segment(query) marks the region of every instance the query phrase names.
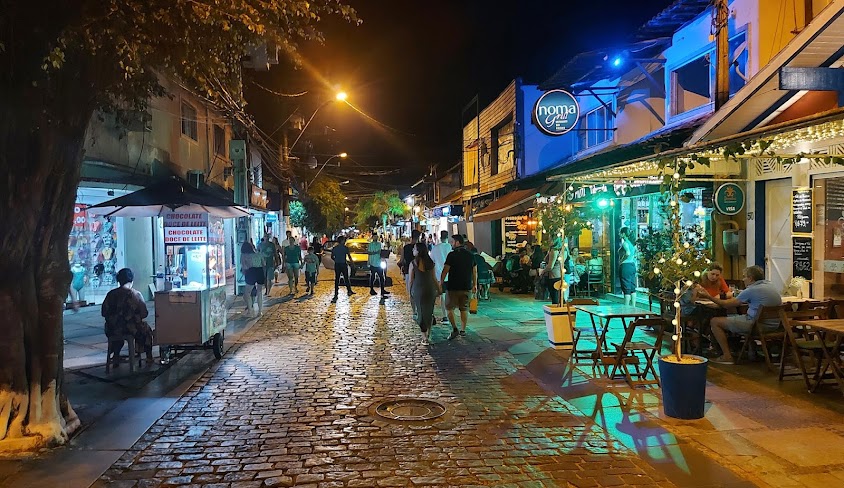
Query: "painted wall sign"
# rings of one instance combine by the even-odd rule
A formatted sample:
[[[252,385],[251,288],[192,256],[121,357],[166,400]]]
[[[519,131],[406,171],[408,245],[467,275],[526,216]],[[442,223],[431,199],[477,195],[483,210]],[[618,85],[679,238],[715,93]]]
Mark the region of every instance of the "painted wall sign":
[[[578,121],[580,109],[577,101],[573,95],[564,90],[550,90],[539,97],[534,107],[532,116],[533,122],[540,130],[546,134],[554,136],[562,135],[572,130]]]
[[[729,216],[736,215],[741,212],[745,204],[745,194],[743,188],[734,183],[727,183],[722,185],[716,190],[714,198],[716,209],[721,213]]]
[[[813,225],[813,209],[812,205],[813,201],[812,193],[812,189],[794,189],[792,192],[792,234],[811,234]]]

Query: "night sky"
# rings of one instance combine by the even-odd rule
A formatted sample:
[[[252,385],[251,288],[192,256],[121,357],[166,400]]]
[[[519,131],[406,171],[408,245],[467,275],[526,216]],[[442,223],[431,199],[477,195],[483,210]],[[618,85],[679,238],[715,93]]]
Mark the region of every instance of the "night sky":
[[[406,188],[435,165],[442,171],[460,162],[461,110],[478,93],[482,109],[517,75],[530,84],[543,81],[579,52],[614,46],[630,41],[638,28],[673,1],[669,0],[592,0],[587,2],[540,0],[505,2],[470,0],[430,0],[425,2],[350,0],[364,22],[357,28],[334,20],[323,24],[326,44],[303,46],[307,66],[295,72],[282,66],[254,77],[263,86],[286,93],[308,90],[306,97],[278,98],[247,82],[246,91],[249,108],[266,132],[272,132],[297,105],[306,118],[314,111],[319,97],[330,97],[330,84],[347,90],[350,102],[378,122],[374,122],[342,104],[328,104],[318,113],[309,129],[319,161],[344,150],[353,158],[333,173],[354,180],[348,188],[359,192],[389,186]],[[401,167],[400,173],[379,177],[358,177],[359,171],[380,171]]]

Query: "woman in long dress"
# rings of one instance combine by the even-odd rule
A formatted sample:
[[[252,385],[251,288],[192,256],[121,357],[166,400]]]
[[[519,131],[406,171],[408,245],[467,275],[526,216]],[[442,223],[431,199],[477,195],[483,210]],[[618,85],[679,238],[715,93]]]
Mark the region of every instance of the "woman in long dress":
[[[411,265],[409,273],[409,285],[411,292],[411,298],[415,304],[417,312],[417,321],[424,336],[424,342],[428,343],[433,323],[434,306],[436,297],[440,295],[439,284],[434,272],[435,265],[431,258],[426,244],[421,242],[414,246],[413,253],[415,257]]]

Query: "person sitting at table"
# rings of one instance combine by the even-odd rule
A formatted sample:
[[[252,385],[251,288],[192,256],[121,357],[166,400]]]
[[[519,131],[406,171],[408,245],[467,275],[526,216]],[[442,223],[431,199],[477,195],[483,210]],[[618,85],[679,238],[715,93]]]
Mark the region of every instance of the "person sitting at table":
[[[749,334],[754,321],[764,306],[778,306],[782,304],[780,293],[770,282],[764,279],[764,270],[758,266],[750,266],[743,271],[743,278],[746,288],[737,297],[722,299],[718,296],[710,294],[703,286],[698,289],[698,296],[712,300],[717,305],[723,308],[737,307],[745,304],[748,308],[746,314],[735,314],[722,317],[713,317],[710,322],[712,332],[722,351],[722,355],[712,361],[719,363],[735,363],[727,341],[726,331],[742,334]],[[775,329],[780,325],[776,319],[770,323],[760,324],[766,328]]]
[[[729,287],[723,277],[723,268],[718,262],[712,262],[706,271],[702,274],[699,285],[701,287],[707,292],[709,296],[722,296],[725,298],[732,298],[732,293]]]

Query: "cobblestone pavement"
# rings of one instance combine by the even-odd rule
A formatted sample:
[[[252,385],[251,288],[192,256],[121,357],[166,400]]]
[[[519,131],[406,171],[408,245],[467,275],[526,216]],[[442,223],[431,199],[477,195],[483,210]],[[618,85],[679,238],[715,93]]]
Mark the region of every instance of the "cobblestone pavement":
[[[342,293],[337,305],[331,303],[330,283],[321,280],[315,297],[286,302],[266,312],[261,321],[110,469],[94,486],[147,487],[177,485],[235,487],[288,486],[338,487],[447,486],[674,486],[667,478],[560,397],[549,394],[510,349],[512,344],[476,332],[471,322],[494,324],[486,317],[472,317],[467,337],[447,342],[448,327],[436,326],[432,346],[421,345],[418,329],[410,320],[410,307],[400,280],[392,287],[393,297],[381,303],[363,287],[351,298]],[[446,404],[448,412],[431,424],[401,424],[378,419],[373,412],[376,402],[396,397],[424,397]]]

